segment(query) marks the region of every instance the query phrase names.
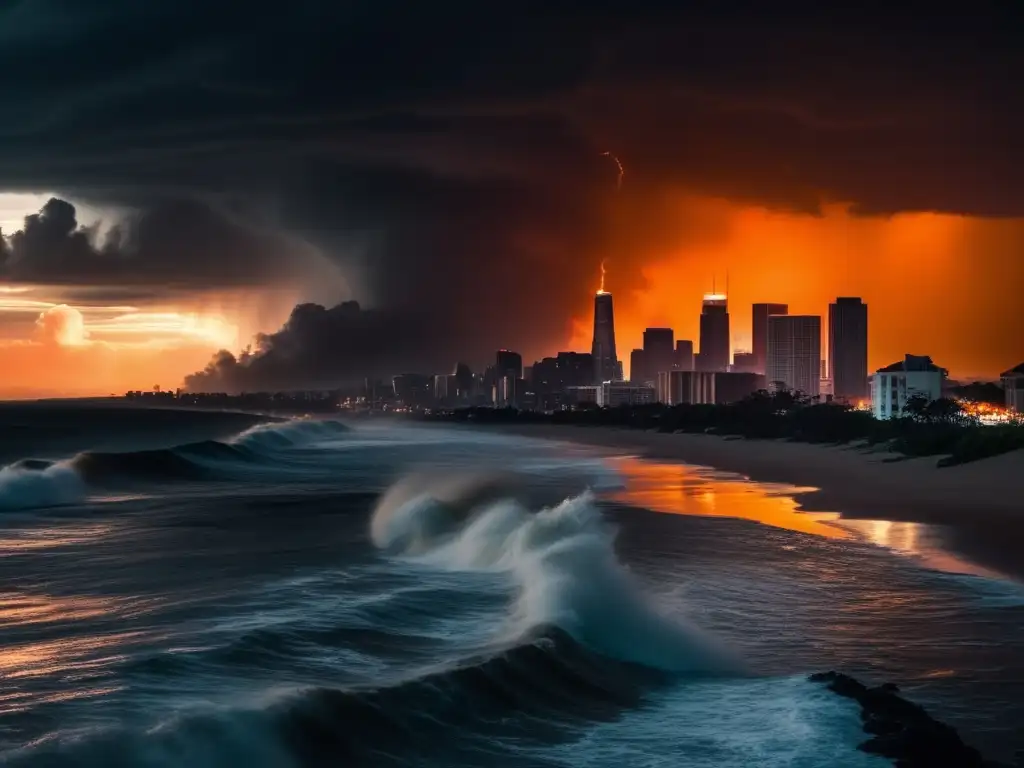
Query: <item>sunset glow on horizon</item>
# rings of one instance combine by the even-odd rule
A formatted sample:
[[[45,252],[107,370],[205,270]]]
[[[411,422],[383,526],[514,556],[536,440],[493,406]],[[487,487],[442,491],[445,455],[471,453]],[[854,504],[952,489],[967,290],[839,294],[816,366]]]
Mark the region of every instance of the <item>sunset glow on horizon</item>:
[[[230,316],[232,301],[209,302],[213,308],[175,307],[159,301],[144,306],[65,303],[54,296],[52,290],[34,286],[0,285],[0,368],[5,372],[0,387],[0,399],[118,395],[129,389],[149,389],[156,385],[170,389],[180,386],[187,374],[202,367],[216,350],[227,349],[236,352],[246,345],[257,328]],[[267,324],[268,329],[276,328],[283,318],[274,316]]]

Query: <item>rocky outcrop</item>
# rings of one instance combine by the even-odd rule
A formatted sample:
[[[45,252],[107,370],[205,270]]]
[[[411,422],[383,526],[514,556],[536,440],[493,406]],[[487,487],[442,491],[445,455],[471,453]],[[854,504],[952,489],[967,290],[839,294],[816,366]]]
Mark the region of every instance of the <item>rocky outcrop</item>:
[[[809,680],[824,684],[835,693],[854,700],[860,705],[864,731],[872,736],[858,747],[863,751],[892,759],[899,768],[1004,768],[1001,764],[985,760],[977,750],[964,743],[955,729],[934,719],[921,707],[900,696],[898,687],[890,682],[876,687],[866,686],[850,676],[833,671],[811,675]]]

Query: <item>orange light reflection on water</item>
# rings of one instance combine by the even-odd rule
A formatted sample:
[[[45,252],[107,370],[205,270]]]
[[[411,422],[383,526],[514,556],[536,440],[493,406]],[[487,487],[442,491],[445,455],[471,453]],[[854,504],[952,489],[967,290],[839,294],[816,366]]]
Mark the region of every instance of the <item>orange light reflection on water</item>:
[[[93,596],[77,595],[62,597],[47,595],[0,591],[0,631],[4,628],[54,622],[70,622],[103,616],[112,613],[117,606],[112,599]]]
[[[988,579],[1002,580],[1008,577],[991,569],[964,559],[944,549],[939,543],[929,540],[928,528],[918,523],[877,520],[851,520],[843,520],[843,526],[856,532],[875,545],[889,549],[902,554],[915,557],[928,567],[943,572],[976,576]]]
[[[108,652],[115,648],[123,647],[127,641],[139,638],[141,633],[125,633],[93,634],[77,637],[65,637],[4,647],[0,657],[0,676],[6,679],[31,678],[59,673],[66,676],[79,675],[86,671],[97,672],[123,659],[124,655]]]
[[[624,479],[624,487],[609,493],[608,498],[616,502],[664,513],[744,519],[783,529],[834,539],[860,540],[915,558],[928,567],[942,572],[978,576],[990,579],[1002,579],[1006,577],[990,569],[964,559],[949,551],[930,533],[927,526],[917,523],[843,518],[838,512],[802,512],[794,495],[816,489],[779,484],[754,482],[740,476],[709,468],[626,456],[611,459]],[[847,575],[824,568],[818,571],[819,579],[842,581]],[[880,593],[872,598],[872,606],[890,598]]]
[[[28,550],[48,549],[85,543],[93,539],[110,535],[114,528],[112,524],[97,523],[74,526],[23,530],[14,532],[5,532],[0,535],[0,557],[15,555]]]
[[[776,527],[834,539],[851,539],[851,534],[834,523],[841,517],[836,513],[805,512],[800,510],[793,494],[813,489],[750,482],[740,477],[717,472],[711,469],[674,463],[665,463],[633,457],[621,457],[613,463],[625,479],[624,487],[611,493],[610,498],[617,502],[665,513],[745,519]]]

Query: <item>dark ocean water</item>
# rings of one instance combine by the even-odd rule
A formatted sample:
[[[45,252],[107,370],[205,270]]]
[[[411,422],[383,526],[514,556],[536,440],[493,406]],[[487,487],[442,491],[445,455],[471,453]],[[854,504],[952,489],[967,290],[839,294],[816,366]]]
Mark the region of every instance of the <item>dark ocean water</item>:
[[[837,667],[874,681],[893,680],[993,757],[1009,758],[1024,745],[1024,593],[1014,582],[936,570],[920,529],[893,535],[883,523],[842,535],[786,529],[785,491],[710,473],[604,455],[595,449],[488,433],[407,426],[305,421],[257,426],[243,415],[91,409],[8,406],[0,416],[35,438],[4,429],[0,448],[9,465],[0,471],[0,762],[20,766],[768,766],[885,766],[853,749],[861,738],[857,708],[805,681],[807,673]],[[695,514],[652,512],[659,488],[669,487]],[[772,504],[771,515],[734,514]]]

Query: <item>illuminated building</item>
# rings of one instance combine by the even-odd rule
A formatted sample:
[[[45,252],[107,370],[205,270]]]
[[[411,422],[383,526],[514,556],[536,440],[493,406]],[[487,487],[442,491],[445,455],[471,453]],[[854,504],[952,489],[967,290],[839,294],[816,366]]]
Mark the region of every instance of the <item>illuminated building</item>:
[[[856,402],[866,397],[869,391],[868,378],[868,306],[858,297],[841,297],[829,306],[829,338],[828,361],[831,367],[832,390],[835,399],[847,402]]]
[[[490,387],[491,400],[495,407],[518,407],[520,397],[525,389],[522,358],[519,353],[506,349],[499,349],[496,354],[496,363],[494,367]]]
[[[821,322],[820,316],[800,315],[770,315],[768,321],[768,337],[767,380],[768,388],[774,391],[787,390],[801,393],[809,397],[817,397],[820,393]]]
[[[655,383],[659,373],[671,371],[675,366],[674,331],[670,328],[646,328],[643,333],[643,346],[645,369],[646,374],[644,381]]]
[[[1001,374],[1001,382],[1005,391],[1006,403],[1006,408],[1010,411],[1018,413],[1024,413],[1024,362],[1016,367]]]
[[[902,416],[907,402],[914,395],[924,396],[928,401],[937,400],[943,396],[943,388],[947,374],[945,370],[935,365],[929,356],[908,355],[902,361],[878,370],[871,380],[871,397],[872,411],[876,419],[888,419]]]
[[[598,404],[607,407],[616,407],[624,405],[636,405],[649,404],[655,401],[655,391],[653,387],[624,382],[615,382],[609,381],[601,384],[601,397]]]
[[[659,383],[657,395],[659,401],[670,405],[691,404],[713,404],[715,400],[715,376],[714,372],[690,371],[674,371],[659,375]]]
[[[752,335],[753,353],[755,357],[755,371],[761,373],[767,373],[768,329],[768,318],[773,315],[788,315],[788,305],[779,303],[754,303],[752,317]]]
[[[675,369],[682,371],[693,371],[695,366],[694,349],[694,343],[690,340],[679,340],[676,342],[675,359]]]
[[[621,367],[617,357],[615,341],[613,302],[611,293],[601,290],[595,295],[592,352],[594,363],[594,375],[595,383],[601,383],[621,379]]]
[[[699,358],[697,368],[703,371],[726,371],[730,363],[731,354],[730,327],[727,294],[704,294],[700,319]]]
[[[724,372],[672,371],[659,373],[656,394],[658,402],[670,405],[689,404],[726,404],[739,401],[764,388],[764,376],[750,372]]]

